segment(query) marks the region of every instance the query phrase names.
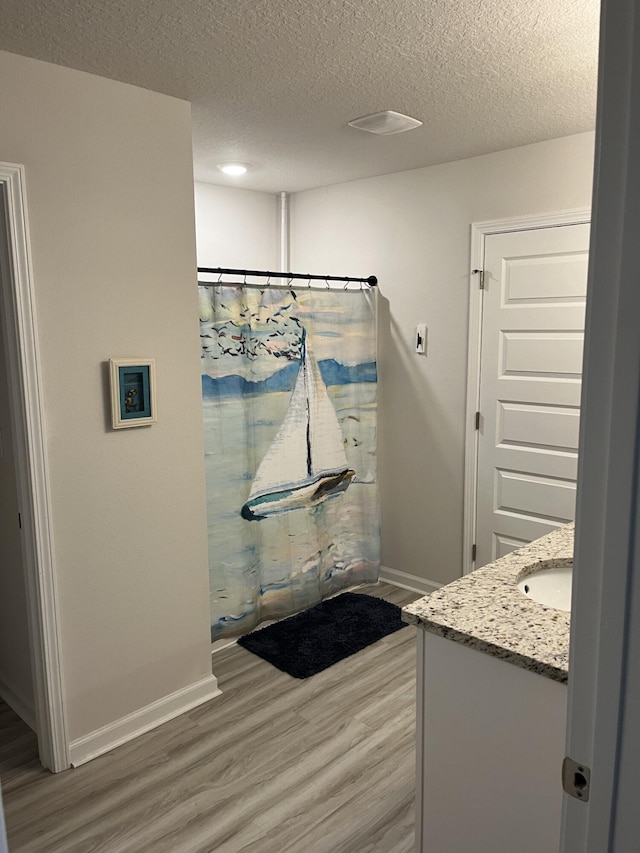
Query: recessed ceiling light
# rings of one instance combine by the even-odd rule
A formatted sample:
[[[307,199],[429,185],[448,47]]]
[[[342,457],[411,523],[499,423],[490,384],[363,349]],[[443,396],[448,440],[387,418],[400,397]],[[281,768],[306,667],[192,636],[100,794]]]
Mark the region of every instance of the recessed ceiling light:
[[[416,119],[394,111],[388,110],[357,118],[348,122],[349,126],[365,131],[381,135],[389,135],[404,132],[421,126],[422,122]]]
[[[217,165],[217,168],[224,173],[231,176],[239,176],[245,174],[249,168],[247,164],[232,162],[222,163]]]

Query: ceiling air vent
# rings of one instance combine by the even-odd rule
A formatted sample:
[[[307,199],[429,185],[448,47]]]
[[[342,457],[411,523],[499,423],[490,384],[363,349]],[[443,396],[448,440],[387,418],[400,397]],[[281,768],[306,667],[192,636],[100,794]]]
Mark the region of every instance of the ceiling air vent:
[[[404,132],[421,126],[422,122],[416,119],[391,110],[387,110],[358,118],[348,122],[349,126],[365,131],[381,135],[389,135]]]

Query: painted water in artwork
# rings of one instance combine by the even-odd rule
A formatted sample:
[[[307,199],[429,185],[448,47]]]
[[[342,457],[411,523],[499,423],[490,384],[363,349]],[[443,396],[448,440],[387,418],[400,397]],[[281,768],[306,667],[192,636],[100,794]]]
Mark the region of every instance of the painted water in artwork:
[[[346,587],[377,579],[379,566],[379,515],[376,476],[376,379],[375,292],[369,291],[295,289],[217,285],[199,287],[203,410],[204,421],[212,640],[246,632],[265,619],[279,618],[301,610]]]

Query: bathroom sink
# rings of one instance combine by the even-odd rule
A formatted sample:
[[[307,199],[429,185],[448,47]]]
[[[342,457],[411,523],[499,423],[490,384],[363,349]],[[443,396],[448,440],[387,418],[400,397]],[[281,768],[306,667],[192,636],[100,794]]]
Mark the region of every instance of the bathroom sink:
[[[528,597],[535,601],[548,607],[563,611],[570,612],[571,608],[572,575],[573,565],[572,559],[561,565],[557,565],[558,560],[553,560],[554,565],[547,567],[542,563],[538,569],[521,577],[517,584],[519,590]]]

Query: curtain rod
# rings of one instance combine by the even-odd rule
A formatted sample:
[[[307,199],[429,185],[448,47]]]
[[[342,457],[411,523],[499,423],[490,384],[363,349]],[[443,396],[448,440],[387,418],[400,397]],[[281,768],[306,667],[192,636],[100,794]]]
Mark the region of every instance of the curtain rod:
[[[272,278],[278,278],[290,280],[300,279],[301,280],[335,281],[346,282],[357,282],[365,284],[371,287],[377,286],[378,280],[376,276],[370,276],[365,278],[357,277],[306,274],[286,272],[275,272],[256,270],[237,269],[229,268],[219,268],[197,267],[198,273],[225,274],[232,274],[246,276],[258,276]]]

